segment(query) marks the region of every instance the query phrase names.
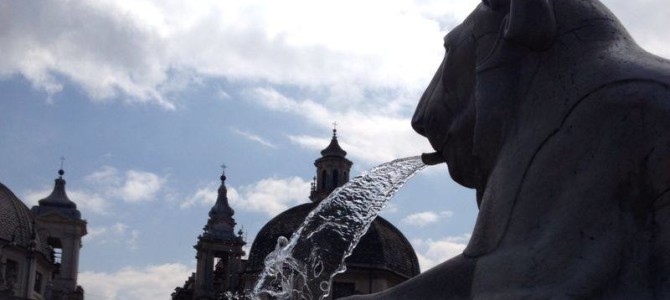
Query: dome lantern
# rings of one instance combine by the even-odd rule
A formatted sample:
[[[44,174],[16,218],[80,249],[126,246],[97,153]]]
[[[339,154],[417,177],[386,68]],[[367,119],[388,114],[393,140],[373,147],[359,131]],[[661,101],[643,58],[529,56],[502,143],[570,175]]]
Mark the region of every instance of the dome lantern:
[[[345,157],[347,152],[340,147],[337,137],[337,129],[333,127],[333,134],[329,145],[321,151],[322,157],[316,160],[314,164],[317,169],[314,183],[310,195],[311,202],[319,202],[326,198],[332,191],[348,182],[350,170],[353,163]]]

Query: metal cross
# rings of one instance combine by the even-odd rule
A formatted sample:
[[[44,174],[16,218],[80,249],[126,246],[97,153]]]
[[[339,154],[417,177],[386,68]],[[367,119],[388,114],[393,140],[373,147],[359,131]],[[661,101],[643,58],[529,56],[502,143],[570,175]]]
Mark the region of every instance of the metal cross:
[[[225,164],[223,164],[219,167],[221,167],[223,174],[225,174],[225,171],[227,167]]]
[[[60,168],[62,171],[64,164],[65,158],[63,156],[60,158],[61,162]]]
[[[337,122],[334,122],[333,125],[334,130],[338,129],[337,128]]]

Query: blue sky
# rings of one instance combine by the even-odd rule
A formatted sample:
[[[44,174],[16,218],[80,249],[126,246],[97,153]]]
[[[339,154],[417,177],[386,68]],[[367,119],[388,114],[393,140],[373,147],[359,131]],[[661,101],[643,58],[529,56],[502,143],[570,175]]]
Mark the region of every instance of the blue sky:
[[[471,0],[335,1],[125,0],[0,0],[0,176],[0,180],[30,206],[49,194],[64,155],[68,193],[88,221],[89,235],[84,238],[80,269],[88,299],[164,299],[186,279],[195,266],[193,245],[206,220],[207,212],[215,200],[221,163],[227,165],[229,196],[239,226],[244,226],[250,245],[261,226],[279,211],[307,201],[315,160],[330,138],[333,121],[338,123],[338,138],[354,164],[353,174],[358,174],[379,163],[431,150],[427,142],[410,129],[409,120],[418,99],[443,56],[442,36],[461,21],[479,2]],[[477,214],[473,192],[458,186],[449,179],[445,165],[425,169],[400,192],[382,214],[402,230],[414,246],[425,269],[463,250]],[[664,0],[629,1],[603,1],[616,13],[643,47],[658,55],[670,58],[669,7]]]

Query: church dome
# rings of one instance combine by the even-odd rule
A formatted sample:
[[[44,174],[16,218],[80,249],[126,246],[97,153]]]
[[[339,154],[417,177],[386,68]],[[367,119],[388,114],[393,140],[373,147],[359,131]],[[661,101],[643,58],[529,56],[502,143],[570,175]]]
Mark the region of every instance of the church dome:
[[[27,248],[33,246],[35,250],[44,254],[49,253],[46,249],[46,245],[41,242],[40,237],[33,228],[34,222],[29,209],[22,201],[18,199],[12,191],[0,182],[0,240],[4,240],[8,243],[15,243],[17,246]]]
[[[356,267],[371,268],[389,271],[405,278],[409,278],[418,275],[420,271],[417,257],[411,245],[401,232],[390,223],[381,217],[377,217],[373,222],[351,255],[346,260],[347,267]],[[259,232],[254,241],[250,251],[247,267],[247,272],[258,272],[263,269],[265,257],[274,249],[279,236],[290,238],[293,232],[301,225],[308,214],[316,207],[317,203],[306,203],[287,210],[269,221]]]

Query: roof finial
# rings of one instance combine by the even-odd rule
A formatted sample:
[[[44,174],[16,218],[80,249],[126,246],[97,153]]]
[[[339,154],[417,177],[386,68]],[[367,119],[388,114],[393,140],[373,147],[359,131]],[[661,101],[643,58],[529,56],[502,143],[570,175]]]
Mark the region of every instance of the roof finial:
[[[337,129],[337,122],[333,122],[333,137],[336,137]]]
[[[224,182],[226,180],[225,171],[227,167],[225,164],[223,164],[220,166],[222,170],[221,181]]]
[[[58,173],[60,176],[61,179],[64,174],[64,172],[63,168],[65,159],[62,155],[60,159],[61,161],[60,168],[58,172]]]

